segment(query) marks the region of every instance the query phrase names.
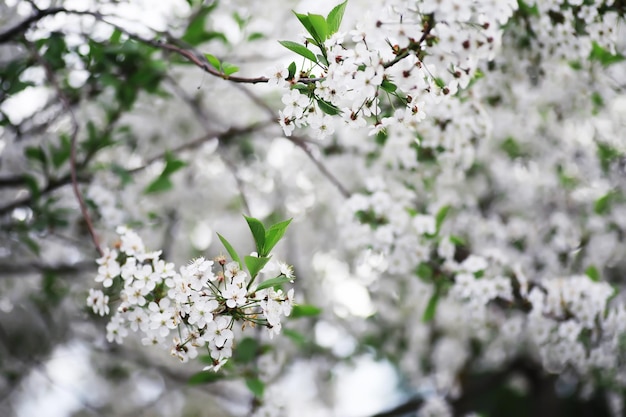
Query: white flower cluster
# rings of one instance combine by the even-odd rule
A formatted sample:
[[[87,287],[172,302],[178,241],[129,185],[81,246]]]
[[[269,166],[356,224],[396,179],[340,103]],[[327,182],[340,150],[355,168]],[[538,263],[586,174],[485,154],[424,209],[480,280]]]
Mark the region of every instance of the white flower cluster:
[[[369,126],[371,136],[390,126],[402,126],[413,132],[424,118],[432,103],[437,102],[444,96],[452,96],[460,89],[466,88],[477,73],[479,63],[492,58],[499,46],[502,32],[500,25],[508,20],[517,6],[517,1],[510,0],[479,2],[453,1],[425,2],[387,1],[383,15],[368,15],[348,34],[340,32],[334,34],[323,43],[323,58],[309,69],[303,69],[299,74],[309,76],[302,84],[296,74],[289,80],[293,89],[283,96],[284,109],[280,113],[279,122],[289,137],[297,126],[309,126],[321,139],[335,132],[330,115],[340,115],[346,125],[357,128]],[[285,68],[272,68],[269,72],[270,83],[288,87],[287,79],[290,72]],[[386,98],[395,109],[392,115],[386,115],[381,109],[381,97]],[[324,68],[312,86],[315,70],[320,67]]]
[[[294,290],[290,289],[287,293],[270,287],[262,288],[251,280],[249,274],[241,268],[238,262],[226,262],[226,257],[218,257],[215,262],[201,257],[176,270],[174,264],[160,259],[161,251],[147,252],[141,238],[133,231],[125,227],[118,227],[120,242],[117,250],[106,249],[104,255],[97,261],[100,266],[95,281],[101,283],[105,290],[118,298],[120,302],[106,327],[108,341],[121,343],[130,331],[141,333],[143,345],[169,346],[171,354],[184,362],[197,357],[199,349],[206,348],[214,363],[205,369],[219,370],[232,355],[235,334],[233,330],[235,322],[239,321],[252,326],[261,325],[267,328],[270,338],[281,332],[281,316],[288,316],[292,310]],[[86,303],[94,312],[102,316],[109,313],[109,295],[104,295],[103,291],[91,289]],[[278,261],[274,267],[278,276],[290,280],[294,279],[291,267]],[[212,271],[216,262],[218,272]]]

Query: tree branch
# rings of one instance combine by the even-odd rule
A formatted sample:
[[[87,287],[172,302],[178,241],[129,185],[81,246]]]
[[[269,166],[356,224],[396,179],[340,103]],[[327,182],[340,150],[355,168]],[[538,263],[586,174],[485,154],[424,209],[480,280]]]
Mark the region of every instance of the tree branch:
[[[95,231],[89,212],[78,185],[76,154],[76,142],[80,126],[67,96],[63,91],[56,78],[54,71],[44,57],[41,56],[36,48],[31,45],[32,52],[43,67],[46,73],[46,77],[55,90],[59,99],[67,113],[69,114],[72,127],[70,138],[70,176],[73,190],[80,207],[81,213],[85,221],[88,231],[97,250],[102,257],[104,253],[100,246],[98,237]]]
[[[56,7],[54,8],[44,9],[40,9],[36,10],[35,14],[19,23],[13,27],[1,33],[0,34],[0,43],[5,43],[10,41],[24,32],[33,24],[45,17],[59,13],[68,12],[65,8],[61,7]]]

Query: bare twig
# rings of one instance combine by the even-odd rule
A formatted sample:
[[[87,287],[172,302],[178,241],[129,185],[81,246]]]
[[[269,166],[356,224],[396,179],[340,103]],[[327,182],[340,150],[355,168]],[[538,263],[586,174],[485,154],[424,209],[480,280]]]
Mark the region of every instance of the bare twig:
[[[259,122],[243,127],[233,127],[221,132],[209,132],[198,138],[167,151],[159,154],[147,159],[143,165],[128,171],[130,174],[134,174],[143,170],[155,162],[164,159],[167,153],[178,153],[183,151],[196,149],[208,141],[212,139],[216,138],[220,141],[224,141],[232,138],[250,133],[260,129],[272,123],[269,122]]]
[[[311,142],[308,138],[297,136],[283,136],[287,139],[303,150],[310,160],[315,164],[318,169],[339,191],[344,198],[349,198],[351,194],[341,183],[312,152],[309,146],[309,142]],[[274,110],[258,97],[243,86],[238,86],[240,90],[244,92],[251,100],[255,104],[271,115],[275,115]]]
[[[61,88],[49,63],[42,57],[34,46],[31,46],[31,50],[44,69],[46,77],[55,90],[60,101],[70,117],[72,128],[70,136],[70,175],[73,190],[79,204],[81,213],[85,222],[90,235],[95,246],[100,255],[104,253],[101,247],[88,210],[78,186],[76,155],[76,142],[80,127],[78,121],[68,98]]]

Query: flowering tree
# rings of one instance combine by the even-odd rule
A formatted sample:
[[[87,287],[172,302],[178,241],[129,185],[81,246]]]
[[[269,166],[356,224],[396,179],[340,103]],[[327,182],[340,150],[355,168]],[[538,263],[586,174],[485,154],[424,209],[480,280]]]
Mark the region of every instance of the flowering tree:
[[[80,340],[100,365],[93,367],[106,377],[112,366],[152,369],[181,391],[187,384],[214,389],[240,383],[249,389],[237,394],[235,414],[276,415],[312,415],[449,416],[454,415],[621,415],[624,411],[626,309],[622,298],[626,253],[626,62],[625,2],[621,0],[417,0],[352,0],[338,4],[194,1],[178,2],[74,2],[68,1],[8,3],[2,6],[0,107],[1,283],[4,394],[16,408],[17,389],[60,346]],[[398,377],[397,400],[372,409],[342,408],[332,394],[342,388],[316,389],[293,400],[287,389],[297,373],[312,385],[338,379],[339,370],[364,358],[390,364]],[[119,414],[114,401],[100,399],[99,406],[83,403],[85,409]],[[45,344],[32,336],[42,319],[48,331]],[[154,408],[169,402],[158,396]]]

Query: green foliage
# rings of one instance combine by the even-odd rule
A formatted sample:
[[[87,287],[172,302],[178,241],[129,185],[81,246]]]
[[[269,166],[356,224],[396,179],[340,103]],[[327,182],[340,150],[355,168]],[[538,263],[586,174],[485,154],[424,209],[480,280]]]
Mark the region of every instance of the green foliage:
[[[262,399],[264,392],[265,388],[265,384],[258,378],[256,377],[248,377],[250,378],[246,378],[246,385],[251,392],[259,399]]]
[[[261,283],[256,289],[256,291],[259,291],[268,288],[273,287],[277,288],[276,287],[280,288],[283,284],[291,282],[293,279],[282,276],[274,278],[270,279],[269,279]]]
[[[226,379],[226,375],[223,373],[202,371],[194,374],[187,380],[187,384],[192,386],[213,383],[222,380]]]
[[[252,278],[256,277],[270,259],[270,257],[263,257],[245,256],[244,261],[249,272]]]
[[[323,112],[332,116],[337,115],[342,113],[340,109],[328,102],[319,98],[316,98],[316,101],[319,108]]]
[[[279,41],[280,44],[286,48],[294,52],[315,63],[318,63],[314,53],[304,46],[298,43],[290,41]],[[289,77],[293,79],[293,76]]]
[[[585,274],[593,281],[595,282],[599,282],[600,280],[600,273],[597,268],[593,265],[591,265],[585,270]]]
[[[316,306],[312,305],[302,304],[294,305],[290,317],[294,319],[305,317],[312,317],[317,316],[322,313],[322,309]]]
[[[218,237],[223,245],[227,251],[232,260],[236,262],[240,265],[240,269],[243,265],[239,257],[233,246],[221,235],[218,232]]]
[[[600,46],[595,40],[592,44],[592,49],[589,56],[589,60],[598,62],[604,66],[610,66],[610,65],[624,61],[626,57],[618,53],[614,54]]]
[[[207,17],[216,9],[220,2],[216,1],[211,3],[207,6],[203,6],[201,10],[197,13],[190,22],[181,40],[191,45],[196,46],[202,43],[214,40],[218,40],[226,44],[229,42],[223,33],[214,31],[208,31],[205,29],[207,25]]]
[[[255,339],[248,337],[241,340],[237,345],[234,354],[233,358],[235,362],[242,364],[247,364],[253,362],[257,357],[261,349],[259,342]]]
[[[347,4],[347,0],[333,8],[329,13],[326,19],[328,32],[329,36],[331,36],[339,30]]]
[[[180,160],[174,158],[172,154],[166,152],[165,160],[166,164],[161,174],[152,182],[148,185],[144,191],[145,194],[149,194],[158,193],[170,190],[173,186],[170,178],[172,174],[186,166],[186,163]]]
[[[435,289],[435,291],[431,296],[429,300],[426,308],[423,314],[422,319],[423,322],[431,322],[435,317],[438,304],[440,297],[439,291]]]

